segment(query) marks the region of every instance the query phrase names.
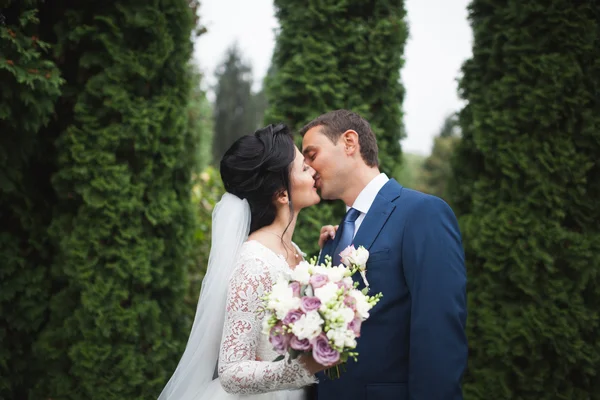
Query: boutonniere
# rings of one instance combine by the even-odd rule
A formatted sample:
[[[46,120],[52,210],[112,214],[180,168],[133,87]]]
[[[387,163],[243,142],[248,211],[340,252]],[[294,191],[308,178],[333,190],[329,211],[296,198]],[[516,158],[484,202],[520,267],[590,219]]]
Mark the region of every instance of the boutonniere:
[[[369,252],[364,246],[359,246],[357,250],[353,245],[350,245],[341,252],[340,255],[342,263],[355,271],[357,270],[359,271],[364,282],[368,292],[369,285],[368,281],[366,277],[366,266],[369,256]]]

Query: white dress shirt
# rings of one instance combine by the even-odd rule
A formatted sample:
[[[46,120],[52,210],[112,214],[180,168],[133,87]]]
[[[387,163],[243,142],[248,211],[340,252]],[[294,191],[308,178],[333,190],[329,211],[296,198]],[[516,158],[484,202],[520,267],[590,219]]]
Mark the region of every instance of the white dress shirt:
[[[356,234],[361,224],[372,205],[377,195],[382,188],[389,180],[388,176],[384,173],[380,173],[379,175],[372,179],[358,195],[352,207],[353,208],[361,212],[361,213],[355,222],[355,228],[353,238]],[[346,212],[351,208],[346,205]]]

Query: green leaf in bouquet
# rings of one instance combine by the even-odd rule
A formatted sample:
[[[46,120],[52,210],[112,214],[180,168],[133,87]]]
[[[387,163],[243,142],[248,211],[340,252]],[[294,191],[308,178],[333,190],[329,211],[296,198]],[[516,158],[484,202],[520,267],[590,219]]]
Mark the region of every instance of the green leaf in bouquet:
[[[302,352],[294,349],[290,349],[289,352],[290,356],[288,360],[288,363],[289,365],[292,361],[293,360],[300,356],[301,353],[302,355]]]
[[[341,376],[341,372],[346,372],[345,363],[342,363],[325,370],[324,373],[327,378],[331,380],[339,379]]]

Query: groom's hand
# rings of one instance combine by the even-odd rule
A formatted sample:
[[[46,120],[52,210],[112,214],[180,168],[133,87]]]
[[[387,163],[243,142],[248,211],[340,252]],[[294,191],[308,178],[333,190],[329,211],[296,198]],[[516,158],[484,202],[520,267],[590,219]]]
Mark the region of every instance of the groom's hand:
[[[322,249],[327,240],[332,239],[334,238],[336,233],[339,226],[339,225],[334,226],[332,225],[326,225],[321,228],[318,244],[320,249]]]

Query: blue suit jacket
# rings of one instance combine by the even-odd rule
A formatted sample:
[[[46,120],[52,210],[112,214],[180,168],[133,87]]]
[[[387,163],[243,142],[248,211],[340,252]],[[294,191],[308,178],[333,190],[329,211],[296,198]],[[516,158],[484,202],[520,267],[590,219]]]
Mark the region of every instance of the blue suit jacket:
[[[403,187],[392,178],[380,191],[360,227],[353,242],[356,247],[362,245],[370,251],[366,272],[371,294],[382,292],[384,296],[371,311],[371,316],[362,326],[361,336],[358,340],[358,362],[349,361],[340,379],[332,381],[318,373],[319,382],[314,391],[318,400],[356,399],[399,400],[462,400],[462,377],[467,365],[466,311],[466,274],[461,236],[455,215],[447,204],[439,198]],[[335,239],[325,243],[321,256],[330,255],[337,244]],[[364,288],[360,275],[356,273],[355,278]]]

